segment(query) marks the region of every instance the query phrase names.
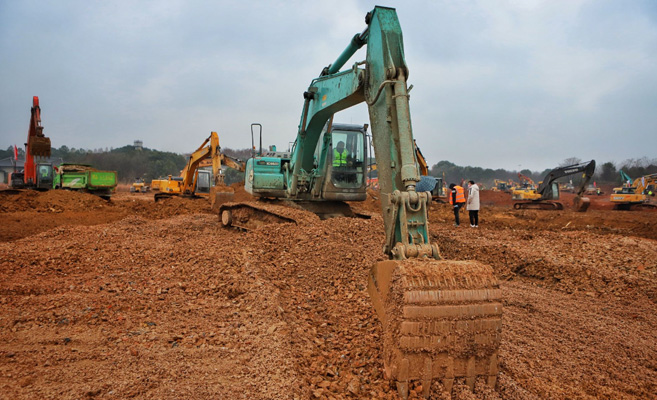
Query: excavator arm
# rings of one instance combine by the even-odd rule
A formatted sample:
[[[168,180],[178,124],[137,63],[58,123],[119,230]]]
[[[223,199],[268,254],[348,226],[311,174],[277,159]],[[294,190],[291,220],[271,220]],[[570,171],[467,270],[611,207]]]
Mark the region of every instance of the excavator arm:
[[[41,124],[40,108],[39,103],[39,98],[34,95],[28,132],[27,142],[25,143],[26,149],[23,178],[25,187],[35,187],[38,185],[37,170],[37,165],[39,158],[48,158],[51,154],[51,143],[50,138],[46,137],[43,133],[44,128]],[[52,187],[52,181],[48,184]]]
[[[217,168],[220,168],[220,164],[215,167],[216,149],[218,146],[218,136],[216,132],[212,132],[210,137],[206,138],[199,148],[194,152],[190,156],[187,164],[180,174],[183,179],[181,192],[186,195],[190,195],[193,194],[196,183],[197,175],[196,173],[201,162],[208,157],[212,156],[213,162],[213,172],[216,172]],[[206,146],[208,142],[210,142],[210,146]]]
[[[395,10],[378,6],[366,17],[367,29],[356,35],[335,62],[324,69],[319,77],[313,80],[304,95],[305,100],[295,147],[288,171],[287,197],[295,197],[314,167],[314,151],[325,123],[337,112],[363,102],[367,103],[378,170],[386,240],[384,250],[391,260],[375,264],[370,273],[368,290],[384,331],[383,345],[385,373],[388,378],[395,380],[400,396],[407,399],[410,380],[421,380],[425,398],[430,393],[433,379],[438,379],[445,390],[450,391],[455,378],[463,378],[472,387],[477,377],[485,377],[490,385],[494,385],[498,371],[497,358],[501,327],[501,296],[496,279],[490,267],[474,262],[442,261],[437,245],[431,243],[428,226],[427,207],[432,198],[430,193],[415,190],[420,178],[411,123],[407,78],[410,73],[405,61],[402,34]],[[337,72],[361,46],[367,47],[366,61],[357,63],[344,72]]]
[[[543,198],[551,198],[553,190],[553,182],[559,178],[572,175],[579,173],[583,173],[583,178],[580,184],[575,191],[577,196],[581,196],[584,192],[595,171],[595,159],[588,162],[561,167],[554,169],[547,174],[537,189],[537,192],[541,194]]]
[[[621,178],[622,184],[625,185],[625,184],[632,185],[633,183],[633,179],[623,171],[621,170],[619,170],[619,171]]]
[[[532,186],[536,185],[535,184],[535,182],[530,178],[523,174],[519,173],[518,174],[519,181],[522,185],[523,182]]]

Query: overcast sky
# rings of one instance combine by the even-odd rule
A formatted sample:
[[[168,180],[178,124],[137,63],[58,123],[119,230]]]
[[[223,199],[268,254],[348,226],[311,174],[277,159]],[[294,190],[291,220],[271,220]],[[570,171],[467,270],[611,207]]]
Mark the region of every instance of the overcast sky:
[[[149,148],[180,153],[192,151],[215,129],[223,147],[249,148],[251,122],[264,124],[264,142],[284,150],[295,137],[303,102],[302,94],[314,77],[343,51],[353,35],[365,29],[364,16],[377,2],[367,1],[87,1],[52,1],[0,0],[0,148],[25,143],[33,95],[39,95],[45,132],[55,147],[97,148],[120,147],[139,139]],[[462,165],[542,171],[572,157],[619,162],[630,158],[657,157],[657,1],[576,0],[552,1],[426,1],[382,2],[396,8],[404,35],[406,60],[410,70],[411,110],[414,135],[430,165],[444,159]],[[337,114],[336,121],[361,124],[369,121],[365,105]],[[361,49],[347,65],[366,58]]]

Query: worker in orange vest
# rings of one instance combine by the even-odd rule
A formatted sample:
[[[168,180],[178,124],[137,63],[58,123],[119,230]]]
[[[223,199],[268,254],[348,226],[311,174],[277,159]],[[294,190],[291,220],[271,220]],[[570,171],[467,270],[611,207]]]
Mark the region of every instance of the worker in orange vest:
[[[450,205],[452,203],[455,217],[455,226],[457,227],[460,225],[459,214],[460,209],[465,205],[466,201],[464,193],[464,188],[453,183],[450,184],[451,193],[449,197]]]

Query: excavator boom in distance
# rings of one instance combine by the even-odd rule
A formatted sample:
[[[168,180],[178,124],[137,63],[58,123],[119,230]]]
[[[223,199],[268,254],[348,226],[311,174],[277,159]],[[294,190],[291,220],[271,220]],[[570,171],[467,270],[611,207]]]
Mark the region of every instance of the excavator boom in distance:
[[[14,172],[12,175],[12,187],[19,189],[24,188],[43,190],[53,189],[53,166],[46,160],[51,154],[51,143],[50,138],[46,137],[43,132],[44,128],[41,124],[41,111],[38,97],[34,95],[29,125],[27,141],[25,144],[25,160],[23,172]]]

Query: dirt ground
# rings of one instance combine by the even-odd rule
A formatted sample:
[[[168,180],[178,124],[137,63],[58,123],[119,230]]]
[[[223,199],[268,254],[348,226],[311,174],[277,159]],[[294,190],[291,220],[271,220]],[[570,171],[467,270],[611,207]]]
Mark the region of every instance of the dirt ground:
[[[382,374],[381,329],[366,292],[366,276],[373,263],[382,259],[383,225],[375,192],[365,201],[351,206],[374,215],[371,220],[338,218],[322,221],[304,214],[305,225],[280,224],[246,232],[222,228],[206,200],[174,198],[155,203],[151,194],[118,193],[108,202],[88,194],[54,191],[0,195],[0,399],[146,398],[151,399],[397,399],[396,392]],[[508,194],[483,191],[479,228],[453,227],[453,214],[448,205],[433,203],[430,209],[430,233],[446,259],[477,260],[492,266],[500,279],[504,300],[503,328],[498,386],[493,390],[478,383],[474,393],[458,384],[452,397],[460,399],[657,399],[657,213],[610,211],[606,196],[595,198],[589,212],[512,210]],[[237,184],[235,201],[249,199]],[[414,399],[421,390],[416,386],[410,395]]]

